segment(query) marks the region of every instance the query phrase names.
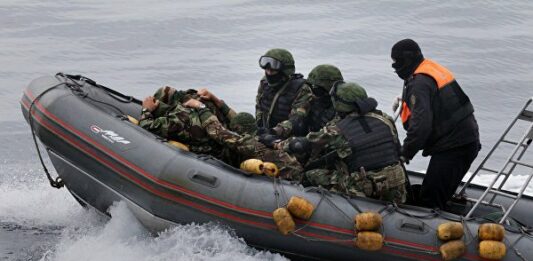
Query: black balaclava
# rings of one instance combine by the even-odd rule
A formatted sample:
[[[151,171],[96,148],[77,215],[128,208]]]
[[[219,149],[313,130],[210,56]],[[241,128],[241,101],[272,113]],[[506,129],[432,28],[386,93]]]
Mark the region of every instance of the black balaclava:
[[[265,77],[267,81],[269,86],[274,87],[278,87],[284,84],[286,80],[286,76],[280,71],[274,75],[267,75],[265,72]]]
[[[392,66],[397,74],[401,79],[406,80],[411,76],[419,65],[424,59],[423,55],[419,46],[414,40],[410,39],[405,39],[398,42],[392,47],[391,54],[391,58],[395,60],[396,62],[392,64]]]

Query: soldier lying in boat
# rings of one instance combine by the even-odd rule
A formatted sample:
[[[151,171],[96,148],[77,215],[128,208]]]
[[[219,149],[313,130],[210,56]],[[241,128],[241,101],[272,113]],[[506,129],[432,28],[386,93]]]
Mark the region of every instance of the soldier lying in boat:
[[[143,110],[139,124],[142,127],[169,140],[174,140],[188,145],[190,151],[195,153],[212,155],[234,165],[245,159],[256,158],[275,163],[280,169],[280,173],[284,178],[299,180],[303,169],[296,159],[285,152],[267,148],[255,138],[256,125],[254,117],[246,113],[236,113],[221,100],[204,89],[197,92],[194,90],[180,91],[170,87],[165,87],[159,89],[154,95],[146,98],[143,102]],[[250,120],[254,124],[249,124]],[[231,131],[228,127],[233,127]]]
[[[365,89],[354,83],[346,83],[338,81],[333,87],[330,93],[337,116],[318,132],[311,132],[305,137],[295,138],[284,141],[275,146],[282,148],[291,153],[298,153],[310,151],[310,159],[306,166],[304,176],[304,183],[315,186],[321,186],[333,191],[355,196],[365,196],[400,203],[404,203],[406,199],[406,175],[404,167],[400,159],[400,145],[396,129],[393,120],[387,115],[376,109],[378,103],[372,98],[368,98]]]

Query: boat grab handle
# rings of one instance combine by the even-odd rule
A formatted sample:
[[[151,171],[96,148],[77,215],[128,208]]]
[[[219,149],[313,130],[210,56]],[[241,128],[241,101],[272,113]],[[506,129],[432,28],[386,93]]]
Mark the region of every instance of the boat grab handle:
[[[404,219],[400,220],[399,229],[403,231],[409,232],[420,233],[426,233],[427,231],[427,229],[423,222],[418,221],[414,220],[402,220]]]
[[[218,179],[217,177],[201,173],[196,172],[198,171],[193,171],[189,176],[191,180],[199,184],[211,187],[213,188],[218,186]]]

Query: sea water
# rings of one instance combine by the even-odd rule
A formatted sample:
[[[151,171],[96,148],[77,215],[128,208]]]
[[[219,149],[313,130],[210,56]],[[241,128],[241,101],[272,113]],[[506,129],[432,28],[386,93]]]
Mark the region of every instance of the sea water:
[[[155,236],[145,231],[120,202],[109,209],[114,217],[110,219],[80,207],[65,189],[57,190],[48,185],[31,139],[28,125],[23,121],[19,103],[23,88],[34,78],[59,72],[82,74],[114,89],[140,98],[152,94],[156,88],[166,85],[182,88],[208,88],[238,111],[253,112],[258,81],[263,74],[257,63],[259,56],[271,48],[279,47],[289,49],[295,57],[297,71],[306,75],[317,64],[332,63],[341,69],[346,80],[357,82],[366,88],[369,95],[377,99],[382,110],[390,114],[392,98],[401,93],[402,82],[391,69],[390,48],[398,40],[410,37],[419,43],[425,55],[448,67],[470,97],[475,107],[483,148],[471,171],[476,167],[529,97],[533,97],[533,1],[216,1],[132,0],[102,1],[73,0],[67,1],[1,0],[0,5],[0,194],[0,259],[16,260],[280,260],[283,256],[250,248],[229,229],[212,224],[179,226]],[[418,154],[407,168],[423,172],[428,160]],[[526,175],[519,172],[508,183],[506,188],[516,190],[524,183]],[[475,182],[486,184],[492,180],[492,175],[481,175]],[[498,154],[492,168],[498,168],[506,157]],[[526,192],[533,195],[533,185]],[[54,170],[45,156],[49,169]]]

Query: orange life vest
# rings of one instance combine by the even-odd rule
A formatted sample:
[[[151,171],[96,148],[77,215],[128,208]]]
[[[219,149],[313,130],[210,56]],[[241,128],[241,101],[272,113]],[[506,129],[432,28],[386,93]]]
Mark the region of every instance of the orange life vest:
[[[433,78],[436,82],[438,89],[438,93],[436,98],[432,104],[432,108],[435,122],[434,124],[434,138],[438,137],[447,132],[457,124],[461,120],[474,112],[473,107],[469,99],[458,84],[453,75],[448,69],[437,63],[428,59],[424,59],[424,61],[418,66],[413,75],[414,78],[418,74],[424,74]],[[411,117],[411,110],[409,107],[408,102],[404,101],[402,105],[401,118],[405,127]]]

